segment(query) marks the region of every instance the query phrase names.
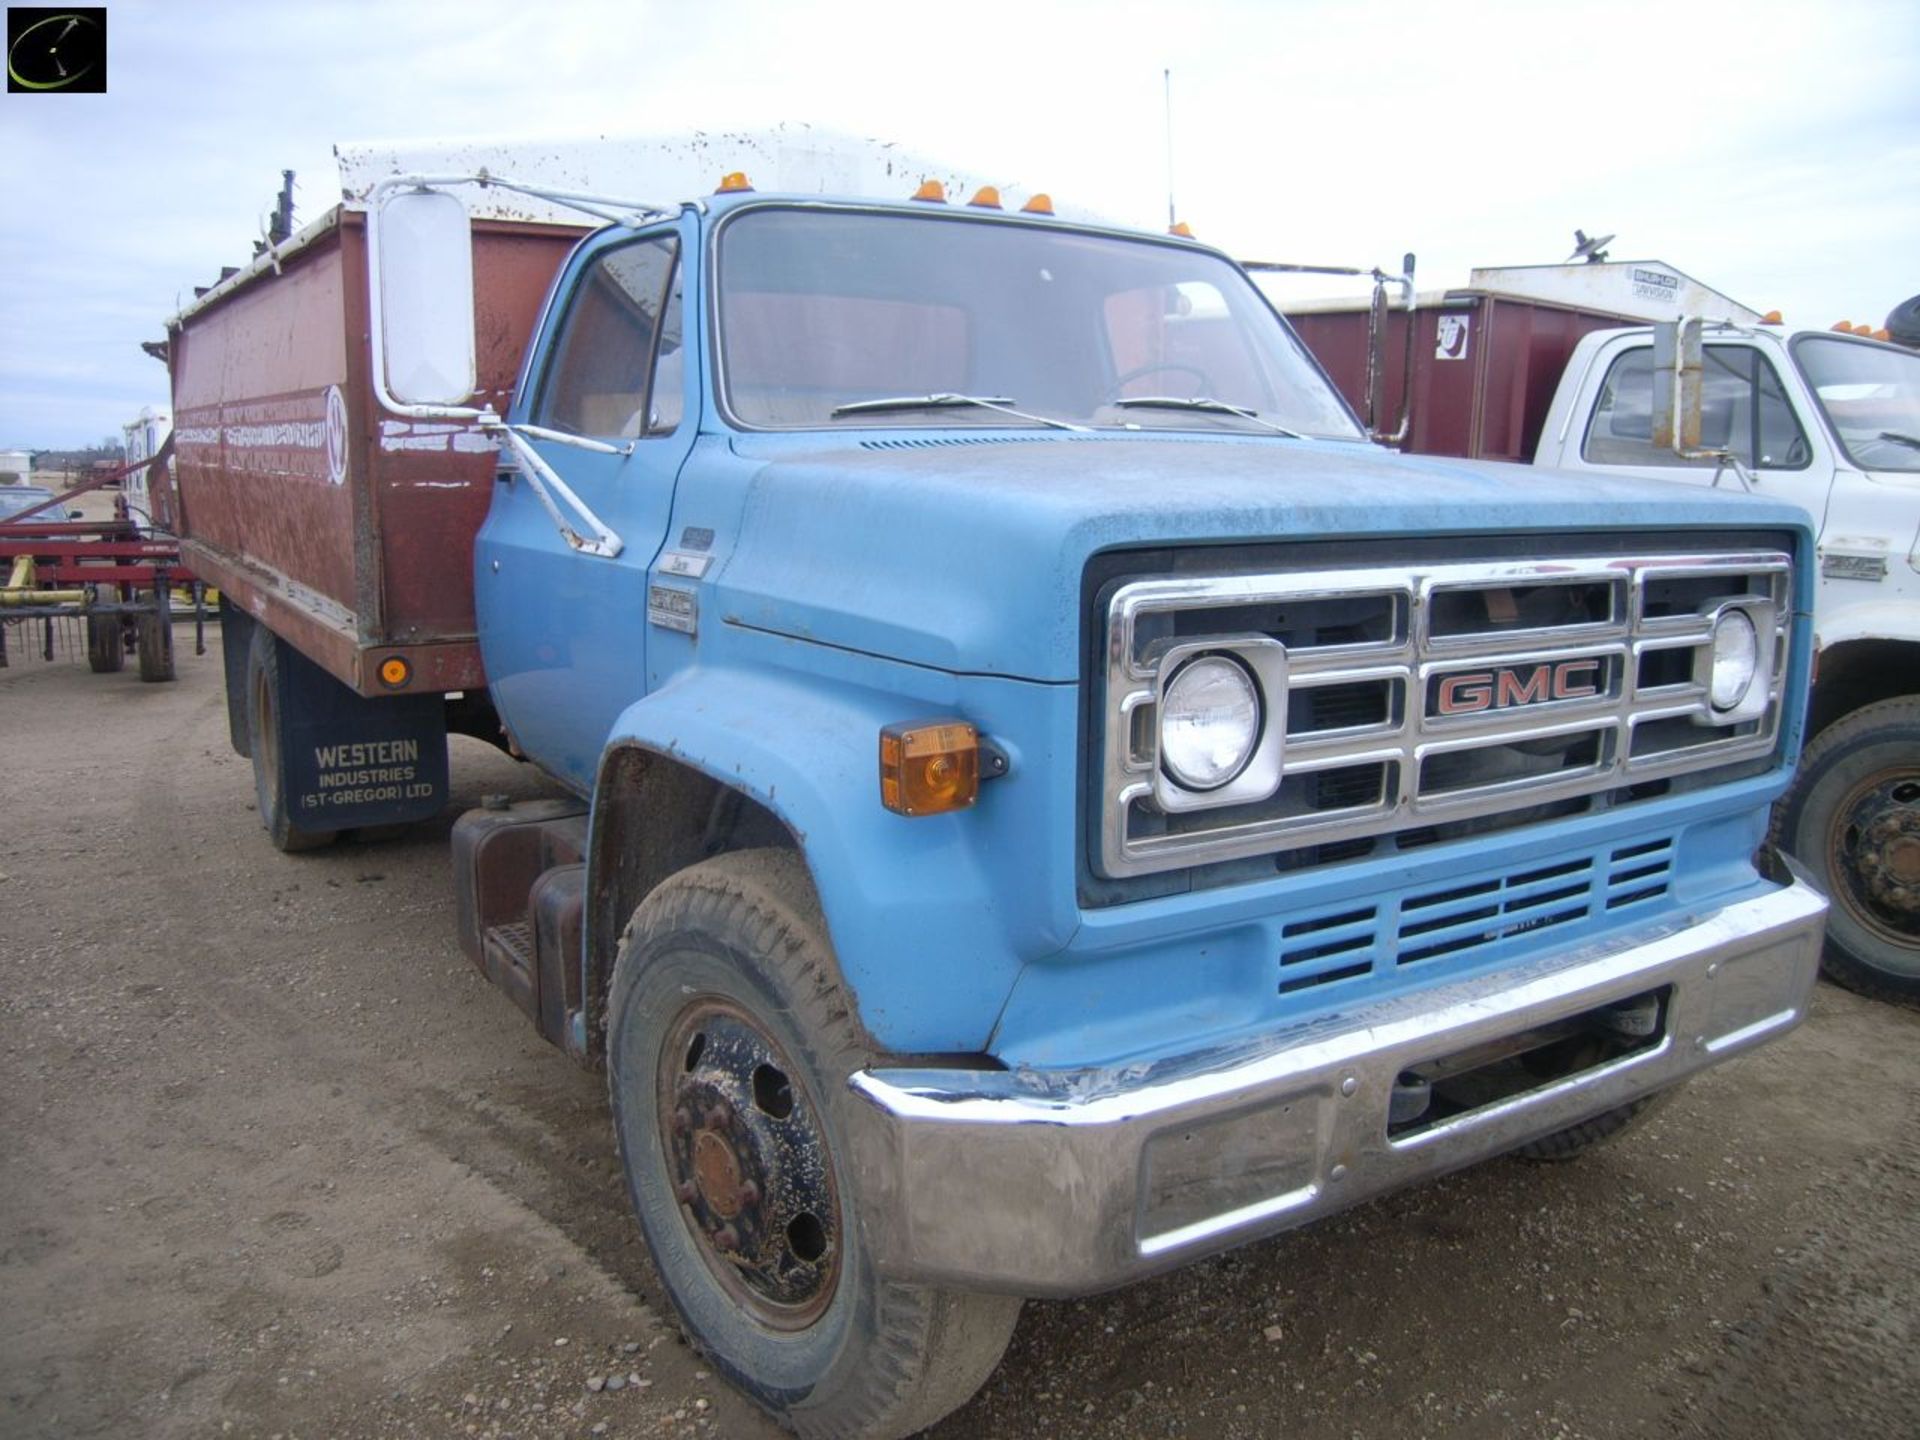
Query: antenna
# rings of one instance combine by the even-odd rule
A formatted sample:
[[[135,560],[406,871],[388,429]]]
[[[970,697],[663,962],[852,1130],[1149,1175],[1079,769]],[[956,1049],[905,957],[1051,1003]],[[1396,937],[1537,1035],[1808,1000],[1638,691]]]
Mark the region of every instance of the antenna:
[[[1166,67],[1163,71],[1168,209],[1168,228],[1172,228],[1176,222],[1174,194],[1174,160],[1171,91],[1171,69]]]

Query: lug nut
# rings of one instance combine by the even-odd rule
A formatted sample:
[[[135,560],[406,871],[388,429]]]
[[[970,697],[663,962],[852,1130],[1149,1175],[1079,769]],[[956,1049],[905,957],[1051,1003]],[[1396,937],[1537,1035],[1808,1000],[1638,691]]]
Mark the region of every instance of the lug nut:
[[[716,1248],[725,1252],[733,1252],[739,1248],[739,1234],[733,1225],[726,1225],[713,1232],[712,1240]]]
[[[693,1119],[691,1112],[685,1106],[674,1109],[672,1120],[672,1126],[674,1133],[683,1135],[692,1129]]]
[[[726,1102],[722,1101],[713,1105],[706,1113],[706,1124],[709,1128],[718,1130],[727,1128],[732,1120],[732,1109]]]
[[[682,1181],[675,1188],[676,1198],[683,1204],[690,1206],[694,1204],[698,1196],[697,1186],[689,1181]]]

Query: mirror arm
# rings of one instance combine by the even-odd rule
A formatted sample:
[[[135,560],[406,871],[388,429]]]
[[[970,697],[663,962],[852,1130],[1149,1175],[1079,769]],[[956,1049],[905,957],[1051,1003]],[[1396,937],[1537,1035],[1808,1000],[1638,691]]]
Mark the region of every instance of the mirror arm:
[[[621,538],[604,524],[539,454],[521,431],[524,427],[510,425],[489,409],[478,414],[480,428],[503,437],[520,463],[530,485],[557,528],[570,547],[581,552],[606,558],[617,557],[625,547]],[[556,492],[593,533],[591,537],[582,535],[565,519],[553,498]],[[604,447],[618,453],[617,447]]]
[[[1690,458],[1703,458],[1710,455],[1717,462],[1710,488],[1717,489],[1729,468],[1746,493],[1755,493],[1757,489],[1757,478],[1732,450],[1698,452]]]
[[[633,442],[617,445],[592,438],[530,424],[524,423],[513,427],[519,434],[592,451],[599,453],[630,456],[635,448]]]

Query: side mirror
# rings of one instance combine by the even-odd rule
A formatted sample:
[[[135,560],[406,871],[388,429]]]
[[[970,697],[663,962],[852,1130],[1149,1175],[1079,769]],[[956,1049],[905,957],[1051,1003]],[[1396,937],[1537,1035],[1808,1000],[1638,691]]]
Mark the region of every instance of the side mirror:
[[[472,237],[466,209],[456,197],[443,191],[409,187],[376,199],[370,238],[377,294],[372,297],[376,382],[384,401],[402,406],[458,406],[469,400],[476,387]]]
[[[1651,421],[1653,446],[1671,450],[1684,458],[1696,458],[1701,454],[1703,394],[1702,322],[1697,318],[1658,323],[1654,327],[1654,362]]]

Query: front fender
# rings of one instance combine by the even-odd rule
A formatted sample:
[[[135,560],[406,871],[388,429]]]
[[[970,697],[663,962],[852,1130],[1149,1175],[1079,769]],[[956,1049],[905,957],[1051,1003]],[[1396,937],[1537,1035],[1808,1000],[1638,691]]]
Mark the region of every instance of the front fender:
[[[691,768],[763,805],[789,829],[808,862],[844,980],[857,1000],[860,1018],[878,1045],[895,1055],[982,1052],[1025,961],[1064,947],[1077,925],[1072,883],[1072,767],[1070,753],[1053,764],[1046,735],[1072,736],[1073,687],[949,674],[767,637],[766,644],[788,655],[807,651],[808,671],[765,665],[695,665],[620,715],[609,741],[609,752],[637,746]],[[878,734],[886,724],[958,714],[997,738],[1013,756],[1009,776],[990,782],[969,811],[908,819],[884,810],[878,794]],[[823,677],[822,663],[843,673]]]
[[[1910,643],[1920,642],[1920,601],[1913,598],[1889,598],[1837,605],[1831,603],[1830,587],[1816,616],[1817,646],[1823,651],[1860,640],[1883,640]]]

